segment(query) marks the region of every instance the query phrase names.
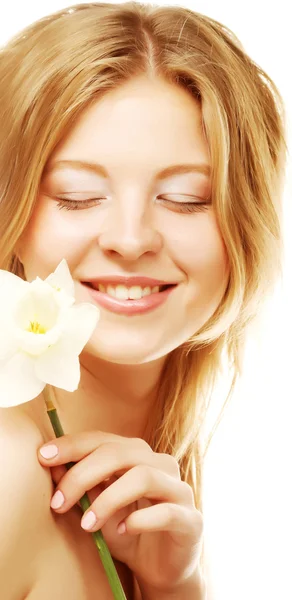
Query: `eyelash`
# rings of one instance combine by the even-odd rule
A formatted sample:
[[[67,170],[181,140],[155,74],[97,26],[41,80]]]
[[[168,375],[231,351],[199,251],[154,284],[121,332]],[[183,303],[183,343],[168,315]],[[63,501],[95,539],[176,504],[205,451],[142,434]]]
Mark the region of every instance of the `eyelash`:
[[[66,210],[81,210],[85,208],[89,208],[92,202],[98,202],[104,198],[94,198],[86,200],[81,201],[77,201],[69,199],[63,199],[59,198],[59,202],[56,204],[59,210],[65,209]],[[165,201],[163,202],[169,203],[178,207],[178,212],[185,213],[190,213],[202,211],[206,210],[210,202],[187,202],[183,203],[169,200],[162,198],[160,199]],[[82,208],[79,206],[82,205]]]

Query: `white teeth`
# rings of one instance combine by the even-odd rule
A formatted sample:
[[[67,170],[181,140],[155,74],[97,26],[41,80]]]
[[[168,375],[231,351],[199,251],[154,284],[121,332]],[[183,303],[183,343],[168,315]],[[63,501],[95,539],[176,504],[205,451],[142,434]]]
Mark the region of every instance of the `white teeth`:
[[[141,299],[143,290],[142,289],[140,286],[131,286],[129,290],[129,299]]]
[[[118,298],[116,299],[124,300],[128,299],[128,291],[126,287],[122,285],[118,285],[116,286],[112,286],[114,290],[114,297]]]
[[[151,290],[150,286],[143,288],[142,295],[143,297],[151,294]]]
[[[115,289],[114,287],[109,285],[108,287],[107,285],[106,292],[107,294],[113,297],[116,297]]]
[[[119,285],[115,286],[111,285],[98,284],[98,290],[118,299],[123,300],[131,299],[136,300],[140,299],[145,296],[149,295],[153,293],[159,293],[159,286],[155,286],[151,288],[150,286],[143,288],[140,286],[133,286],[129,288],[123,285]]]

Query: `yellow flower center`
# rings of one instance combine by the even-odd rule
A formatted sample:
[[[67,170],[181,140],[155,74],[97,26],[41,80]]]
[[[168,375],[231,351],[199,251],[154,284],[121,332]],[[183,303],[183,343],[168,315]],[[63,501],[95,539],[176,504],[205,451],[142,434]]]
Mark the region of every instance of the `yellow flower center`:
[[[46,331],[45,327],[41,326],[37,321],[30,321],[30,326],[26,330],[35,334],[45,334],[46,332]]]

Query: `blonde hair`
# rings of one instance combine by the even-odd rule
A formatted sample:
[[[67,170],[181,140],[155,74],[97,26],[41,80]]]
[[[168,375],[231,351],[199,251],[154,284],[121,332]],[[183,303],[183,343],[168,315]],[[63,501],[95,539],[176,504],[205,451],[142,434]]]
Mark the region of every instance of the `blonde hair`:
[[[2,48],[0,56],[0,267],[24,277],[22,266],[16,255],[16,246],[31,217],[44,168],[56,145],[68,132],[81,112],[108,91],[139,75],[158,78],[182,87],[200,103],[203,129],[209,146],[211,162],[212,201],[229,259],[230,277],[224,296],[212,317],[186,342],[169,354],[161,377],[155,414],[144,437],[155,451],[171,453],[179,461],[182,479],[192,485],[197,509],[203,512],[202,499],[203,461],[211,439],[242,370],[242,358],[249,325],[254,321],[282,272],[283,240],[281,226],[282,208],[281,204],[286,160],[285,117],[283,100],[273,81],[245,52],[238,38],[220,22],[183,7],[136,3],[110,4],[101,2],[75,5],[38,20],[15,36]],[[218,374],[222,371],[224,351],[232,374],[230,390],[211,436],[203,448],[202,430]],[[204,551],[202,551],[201,566],[204,574]]]

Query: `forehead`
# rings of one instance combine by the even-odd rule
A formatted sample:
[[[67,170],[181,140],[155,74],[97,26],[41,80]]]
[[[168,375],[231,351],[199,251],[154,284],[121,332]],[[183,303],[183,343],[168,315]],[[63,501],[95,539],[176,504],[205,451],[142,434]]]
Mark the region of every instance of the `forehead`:
[[[158,166],[157,178],[172,175],[171,168],[182,163],[189,166],[181,167],[180,173],[187,172],[191,162],[193,171],[208,176],[210,172],[209,150],[202,128],[200,105],[187,91],[174,85],[159,81],[151,82],[144,78],[132,81],[109,92],[85,109],[78,118],[74,126],[57,147],[47,166],[47,171],[55,166],[59,169],[70,166],[75,169],[85,168],[107,178],[106,163],[114,168],[132,166],[142,161],[150,166],[154,163]]]

